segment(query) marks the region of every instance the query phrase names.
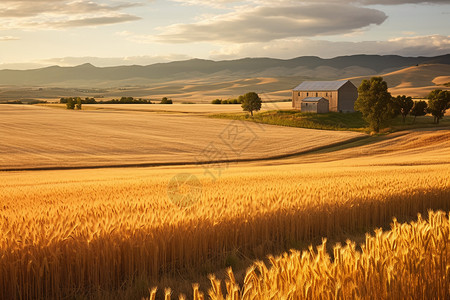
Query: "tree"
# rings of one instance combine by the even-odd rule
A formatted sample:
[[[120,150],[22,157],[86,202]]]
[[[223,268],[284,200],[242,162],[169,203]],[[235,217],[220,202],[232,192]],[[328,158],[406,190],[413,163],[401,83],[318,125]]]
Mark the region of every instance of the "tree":
[[[427,103],[424,101],[415,101],[410,113],[414,118],[413,123],[415,123],[416,117],[421,116],[423,116],[427,114]]]
[[[395,97],[397,98],[393,98],[394,110],[395,115],[401,114],[403,119],[402,118],[404,124],[405,122],[406,116],[408,115],[412,108],[414,104],[414,102],[411,97],[407,97],[404,95],[400,96]]]
[[[160,103],[161,104],[172,104],[173,102],[172,100],[167,98],[168,97],[163,97]]]
[[[246,111],[250,112],[251,116],[253,116],[253,111],[258,111],[261,109],[262,101],[260,97],[254,92],[250,92],[242,96],[242,105],[241,105],[244,111]]]
[[[77,97],[76,100],[76,109],[81,110],[82,108],[82,99],[79,97]]]
[[[439,120],[443,118],[445,114],[446,110],[450,108],[450,92],[446,91],[438,90],[439,89],[432,91],[428,96],[429,101],[428,102],[428,109],[427,111],[433,115],[434,119],[434,123],[439,124]]]
[[[393,109],[393,104],[391,95],[387,90],[387,84],[382,77],[373,77],[369,80],[363,80],[361,84],[358,88],[358,97],[355,103],[355,110],[359,111],[363,114],[363,118],[368,122],[370,127],[373,131],[378,132],[382,126],[386,124],[388,120],[394,116]]]
[[[75,102],[73,98],[67,98],[67,100],[66,105],[67,109],[72,109],[72,111],[75,107]]]

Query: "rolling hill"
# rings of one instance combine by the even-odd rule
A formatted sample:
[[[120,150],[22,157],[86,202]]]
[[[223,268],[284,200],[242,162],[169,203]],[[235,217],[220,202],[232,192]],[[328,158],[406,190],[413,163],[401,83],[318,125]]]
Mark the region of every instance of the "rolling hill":
[[[0,70],[0,100],[9,100],[35,98],[42,99],[54,99],[65,96],[100,97],[108,98],[124,96],[143,97],[156,99],[166,95],[180,101],[185,100],[208,103],[211,99],[236,97],[241,94],[252,90],[261,93],[266,93],[268,98],[274,100],[289,98],[291,88],[304,80],[335,80],[349,77],[356,82],[360,81],[365,77],[382,74],[386,76],[391,87],[396,87],[400,93],[418,87],[415,96],[420,96],[429,89],[420,89],[424,87],[433,87],[449,75],[450,54],[434,57],[406,57],[391,55],[384,56],[376,55],[361,55],[345,56],[327,59],[311,56],[285,60],[268,58],[250,58],[222,61],[216,61],[196,59],[143,66],[96,67],[88,63],[73,67],[62,67],[56,66],[30,70]]]
[[[443,89],[449,89],[444,85],[450,83],[450,65],[446,64],[425,64],[423,65],[413,66],[391,72],[380,74],[388,83],[391,94],[396,95],[405,94],[414,97],[423,97],[431,91],[438,88]],[[347,78],[358,86],[363,79],[367,79],[371,76],[358,76],[360,77]]]

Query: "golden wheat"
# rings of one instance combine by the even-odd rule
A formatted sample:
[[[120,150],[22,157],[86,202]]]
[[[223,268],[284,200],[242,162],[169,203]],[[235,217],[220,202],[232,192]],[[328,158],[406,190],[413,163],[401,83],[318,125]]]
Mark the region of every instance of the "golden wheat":
[[[292,251],[276,258],[270,257],[271,267],[269,271],[263,262],[257,262],[247,271],[242,288],[237,284],[231,270],[228,271],[229,278],[226,282],[226,295],[222,294],[219,281],[214,276],[210,276],[211,284],[209,295],[212,300],[283,299],[450,299],[450,222],[446,213],[429,211],[428,220],[424,220],[419,216],[418,222],[401,224],[394,219],[391,230],[387,232],[376,230],[374,236],[366,235],[366,240],[359,252],[354,242],[348,241],[344,247],[338,244],[334,248],[332,259],[325,250],[326,240],[314,251],[311,246],[307,252]]]
[[[231,250],[238,249],[245,255],[259,257],[271,252],[288,248],[299,242],[346,232],[358,231],[389,222],[393,216],[401,217],[414,215],[429,208],[449,210],[450,188],[449,165],[402,167],[337,167],[327,164],[318,164],[311,167],[303,165],[233,168],[216,181],[202,178],[203,195],[199,202],[186,209],[180,209],[167,198],[167,182],[177,170],[159,169],[54,171],[0,174],[0,232],[0,299],[61,298],[103,290],[114,290],[138,277],[146,277],[156,282],[163,276],[170,276],[186,270],[199,268],[207,261],[214,261],[220,268]],[[229,285],[230,293],[237,294],[237,286]],[[318,292],[309,288],[310,293]]]

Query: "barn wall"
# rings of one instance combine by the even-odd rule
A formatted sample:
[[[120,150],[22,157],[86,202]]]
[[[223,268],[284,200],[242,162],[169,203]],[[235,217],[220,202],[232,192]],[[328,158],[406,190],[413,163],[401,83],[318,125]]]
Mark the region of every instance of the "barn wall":
[[[317,102],[304,102],[302,103],[301,104],[301,111],[304,112],[310,112],[317,113]]]
[[[338,91],[293,91],[292,98],[293,99],[292,103],[292,107],[296,109],[301,109],[301,100],[302,100],[307,97],[322,97],[328,100],[329,100],[329,111],[339,112],[338,105]]]
[[[300,94],[296,91],[293,91],[292,96],[292,108],[297,109],[301,109],[301,101],[304,97],[303,98],[297,94]]]
[[[328,101],[323,100],[318,102],[317,113],[328,113],[329,111],[329,101]]]
[[[348,82],[342,86],[339,90],[338,107],[337,111],[348,112],[353,112],[354,110],[354,104],[358,96],[357,88],[350,82]]]

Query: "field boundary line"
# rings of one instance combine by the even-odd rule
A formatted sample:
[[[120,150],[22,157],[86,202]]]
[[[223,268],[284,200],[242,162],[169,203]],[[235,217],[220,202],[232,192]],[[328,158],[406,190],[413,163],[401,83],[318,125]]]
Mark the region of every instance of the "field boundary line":
[[[145,163],[115,164],[84,166],[58,166],[23,168],[0,168],[0,172],[37,171],[69,170],[97,169],[120,168],[131,168],[152,167],[175,166],[203,165],[227,163],[250,162],[265,161],[281,159],[299,156],[309,154],[314,152],[348,144],[365,139],[369,139],[371,136],[360,136],[343,141],[337,142],[322,146],[296,152],[260,158],[244,158],[209,161],[205,161],[169,162]]]

